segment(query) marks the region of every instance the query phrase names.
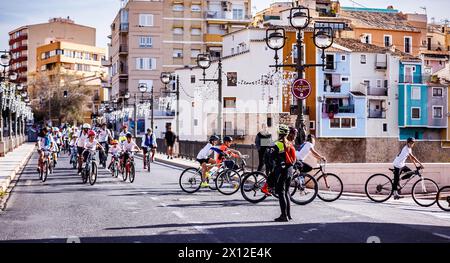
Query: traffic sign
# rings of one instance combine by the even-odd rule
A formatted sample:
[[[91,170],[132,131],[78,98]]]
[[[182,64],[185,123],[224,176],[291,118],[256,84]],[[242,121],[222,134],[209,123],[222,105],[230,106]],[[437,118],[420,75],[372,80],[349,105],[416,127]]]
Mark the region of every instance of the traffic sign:
[[[305,99],[310,95],[311,91],[311,86],[309,82],[305,79],[298,79],[294,81],[291,88],[291,91],[294,97],[295,97],[298,99]]]

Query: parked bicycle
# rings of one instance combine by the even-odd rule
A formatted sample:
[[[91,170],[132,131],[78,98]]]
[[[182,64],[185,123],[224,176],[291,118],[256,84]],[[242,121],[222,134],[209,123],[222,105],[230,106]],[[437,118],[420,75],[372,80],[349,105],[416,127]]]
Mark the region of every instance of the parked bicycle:
[[[450,212],[450,186],[443,186],[438,192],[436,196],[436,201],[438,205],[441,209],[445,211]]]
[[[413,200],[419,205],[425,207],[429,207],[436,203],[436,196],[439,190],[438,185],[432,179],[426,178],[422,175],[422,171],[423,167],[416,167],[415,170],[404,173],[401,179],[397,190],[399,194],[408,187],[414,179],[419,179],[415,181],[410,189]],[[393,194],[393,180],[384,174],[374,174],[368,178],[365,184],[365,192],[369,199],[379,203],[387,201]],[[395,172],[393,168],[388,169],[393,172]]]
[[[95,157],[96,153],[96,151],[91,151],[91,149],[88,153],[85,166],[81,173],[83,183],[85,183],[89,180],[90,185],[94,185],[97,179],[98,173],[98,169]]]

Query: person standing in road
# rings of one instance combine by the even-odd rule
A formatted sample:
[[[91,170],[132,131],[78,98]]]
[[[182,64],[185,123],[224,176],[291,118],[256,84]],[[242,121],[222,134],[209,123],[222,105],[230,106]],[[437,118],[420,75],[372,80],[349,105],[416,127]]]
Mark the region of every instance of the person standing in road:
[[[173,159],[173,148],[176,141],[176,134],[173,132],[172,131],[170,126],[168,126],[165,135],[165,141],[167,148],[167,159]]]
[[[257,171],[262,171],[262,169],[264,165],[264,157],[267,149],[271,146],[272,146],[271,134],[268,132],[266,123],[262,125],[262,130],[257,134],[255,139],[255,143],[258,153],[258,157],[259,162],[258,166]]]

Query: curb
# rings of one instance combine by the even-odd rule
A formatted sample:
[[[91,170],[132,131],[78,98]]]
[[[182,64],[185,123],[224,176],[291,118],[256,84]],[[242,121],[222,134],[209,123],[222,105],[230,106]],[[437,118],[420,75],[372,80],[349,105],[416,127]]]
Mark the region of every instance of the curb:
[[[33,147],[33,148],[25,157],[17,168],[13,171],[9,177],[9,183],[7,179],[6,188],[4,192],[3,191],[3,195],[0,199],[0,211],[4,211],[6,207],[7,201],[9,200],[10,194],[17,183],[27,163],[28,163],[32,156],[35,149],[35,147]]]
[[[192,167],[197,168],[195,165],[192,165],[182,164],[172,161],[162,158],[156,157],[155,155],[155,162],[156,162],[164,164],[173,166],[178,167],[183,169],[192,168]],[[141,154],[137,154],[134,156],[140,157],[138,158],[143,158],[143,155]]]

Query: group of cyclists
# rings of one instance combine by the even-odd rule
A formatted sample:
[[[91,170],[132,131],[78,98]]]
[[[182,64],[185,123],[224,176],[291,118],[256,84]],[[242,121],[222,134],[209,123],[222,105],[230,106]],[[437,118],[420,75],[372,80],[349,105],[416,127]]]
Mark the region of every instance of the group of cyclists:
[[[143,151],[144,154],[151,153],[150,161],[153,163],[157,145],[156,138],[151,129],[147,129],[147,131],[142,137],[142,141],[141,148],[137,145],[127,126],[123,126],[117,140],[105,123],[92,127],[89,123],[85,123],[79,127],[75,126],[64,125],[60,127],[52,127],[46,126],[41,128],[38,135],[37,144],[37,149],[39,156],[37,171],[40,172],[45,158],[51,157],[55,167],[60,152],[65,149],[72,154],[76,154],[78,173],[80,175],[83,168],[83,164],[86,160],[89,152],[98,152],[100,162],[105,169],[108,155],[112,155],[111,162],[107,168],[110,169],[114,158],[119,158],[122,164],[125,164],[132,153]],[[144,157],[143,163],[144,169],[149,165]]]

